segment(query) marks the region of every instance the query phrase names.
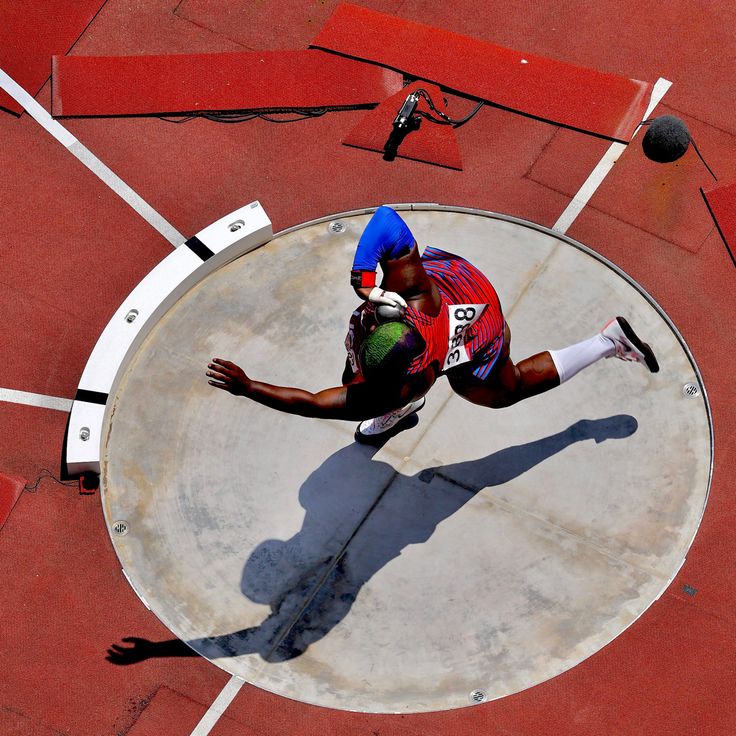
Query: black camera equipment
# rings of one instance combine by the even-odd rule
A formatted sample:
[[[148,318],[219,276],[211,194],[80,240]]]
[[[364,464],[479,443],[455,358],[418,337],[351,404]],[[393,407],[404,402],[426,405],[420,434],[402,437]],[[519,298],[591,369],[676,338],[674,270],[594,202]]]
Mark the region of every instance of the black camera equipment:
[[[391,161],[395,158],[398,147],[408,133],[419,128],[421,120],[420,116],[414,114],[420,97],[419,92],[415,92],[408,95],[397,114],[392,124],[392,130],[384,147],[384,160]]]

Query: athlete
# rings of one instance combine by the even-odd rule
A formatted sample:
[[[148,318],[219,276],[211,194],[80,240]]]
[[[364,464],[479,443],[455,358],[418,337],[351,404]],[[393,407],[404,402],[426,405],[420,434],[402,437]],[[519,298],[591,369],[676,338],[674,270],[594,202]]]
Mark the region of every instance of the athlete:
[[[311,417],[360,421],[355,435],[357,441],[370,442],[390,435],[402,421],[423,408],[425,395],[440,375],[446,375],[454,391],[471,402],[493,408],[506,407],[556,387],[600,359],[613,357],[643,364],[652,372],[660,370],[652,349],[638,337],[623,316],[610,320],[600,333],[570,347],[541,352],[514,364],[510,359],[510,330],[493,286],[479,270],[463,258],[429,246],[421,256],[410,229],[393,209],[379,206],[359,239],[351,273],[351,283],[363,303],[352,315],[346,340],[347,358],[341,385],[313,393],[299,388],[272,385],[249,378],[239,365],[214,357],[207,370],[210,385],[285,412]],[[384,274],[380,286],[376,286],[376,269],[379,263]]]

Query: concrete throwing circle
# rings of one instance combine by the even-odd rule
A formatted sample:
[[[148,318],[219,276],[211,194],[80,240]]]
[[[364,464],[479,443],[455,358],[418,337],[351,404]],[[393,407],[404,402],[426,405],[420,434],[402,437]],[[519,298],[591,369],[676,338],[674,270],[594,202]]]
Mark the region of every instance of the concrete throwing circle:
[[[313,420],[283,414],[209,387],[204,371],[212,356],[234,360],[256,379],[315,390],[339,384],[345,357],[343,342],[349,315],[358,304],[347,280],[356,243],[370,214],[345,214],[292,229],[206,278],[174,305],[141,346],[115,396],[102,459],[103,502],[108,525],[126,519],[127,535],[111,535],[119,558],[139,595],[174,634],[220,667],[264,689],[313,704],[355,711],[404,713],[458,708],[512,694],[568,670],[615,638],[654,602],[681,566],[699,524],[708,494],[711,466],[710,416],[700,376],[683,342],[662,311],[625,275],[575,242],[538,226],[489,213],[429,207],[402,213],[421,246],[431,244],[466,257],[487,274],[496,287],[512,331],[512,359],[569,345],[595,334],[609,318],[621,313],[654,346],[662,369],[658,374],[619,360],[603,360],[551,392],[503,410],[483,409],[454,396],[445,378],[432,387],[417,425],[393,438],[380,450],[353,443],[354,423]],[[700,393],[682,391],[687,383],[700,387]]]

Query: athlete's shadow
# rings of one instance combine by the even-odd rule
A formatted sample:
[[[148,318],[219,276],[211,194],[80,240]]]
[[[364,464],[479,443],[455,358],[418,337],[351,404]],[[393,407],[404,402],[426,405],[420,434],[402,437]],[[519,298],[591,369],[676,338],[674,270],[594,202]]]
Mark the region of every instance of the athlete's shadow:
[[[427,541],[440,522],[452,515],[482,489],[506,483],[574,443],[593,438],[597,442],[631,436],[639,426],[631,415],[619,415],[597,420],[580,420],[562,432],[526,444],[507,448],[483,458],[424,470],[414,476],[403,476],[384,463],[371,460],[378,448],[352,444],[331,455],[301,486],[298,499],[306,512],[301,530],[289,540],[269,539],[257,545],[245,563],[241,584],[242,593],[253,602],[270,605],[271,614],[258,626],[187,642],[184,648],[178,641],[152,642],[135,637],[122,640],[134,645],[128,649],[115,644],[108,652],[108,660],[126,665],[152,656],[182,656],[194,653],[190,647],[210,658],[255,653],[270,662],[286,661],[302,654],[313,643],[323,637],[346,616],[364,584],[408,545]],[[451,490],[438,479],[455,486]]]

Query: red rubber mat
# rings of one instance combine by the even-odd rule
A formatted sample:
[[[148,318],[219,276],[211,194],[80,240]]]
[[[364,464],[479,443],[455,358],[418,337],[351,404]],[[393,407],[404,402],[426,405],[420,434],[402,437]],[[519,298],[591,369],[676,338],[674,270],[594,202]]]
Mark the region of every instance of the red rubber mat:
[[[196,729],[198,723],[207,711],[207,707],[163,685],[155,694],[135,722],[130,730],[125,732],[131,736],[157,736],[170,732],[172,711],[177,714],[177,728],[179,732],[188,734]],[[255,732],[242,724],[234,721],[228,717],[221,715],[217,720],[212,730],[206,732],[223,736],[257,736]]]
[[[736,250],[736,181],[730,183],[701,189],[704,198],[732,260],[736,267],[736,258],[734,254]]]
[[[438,165],[462,171],[462,163],[454,129],[449,125],[439,124],[423,119],[418,129],[410,132],[399,145],[395,156]],[[432,98],[435,105],[439,105],[443,94],[437,86],[426,83],[416,82],[397,93],[366,114],[342,142],[346,145],[369,150],[383,152],[388,138],[392,130],[392,123],[408,94],[419,88],[425,89]],[[417,109],[429,113],[431,112],[424,97],[420,99]]]
[[[205,28],[220,36],[231,40],[242,46],[240,50],[279,49],[298,49],[307,47],[317,29],[321,28],[340,0],[321,0],[313,2],[286,2],[282,0],[261,0],[245,2],[241,0],[178,0],[173,16],[185,19],[200,28]],[[390,13],[397,12],[405,0],[361,0],[361,4]]]
[[[0,530],[5,523],[22,492],[26,483],[24,479],[18,476],[0,474]]]
[[[35,96],[51,74],[51,56],[67,53],[103,5],[105,0],[27,0],[23,2],[0,2],[0,67],[29,93]],[[0,90],[0,107],[18,115],[23,112],[23,108],[2,90]]]
[[[401,88],[401,74],[316,50],[243,52],[208,54],[99,57],[54,57],[52,111],[54,116],[102,116],[183,113],[200,111],[257,110],[288,108],[345,108],[375,104]]]
[[[368,60],[434,82],[463,94],[545,120],[616,140],[627,142],[642,119],[651,94],[651,84],[524,53],[487,42],[343,3],[336,10],[311,45],[354,57]]]

